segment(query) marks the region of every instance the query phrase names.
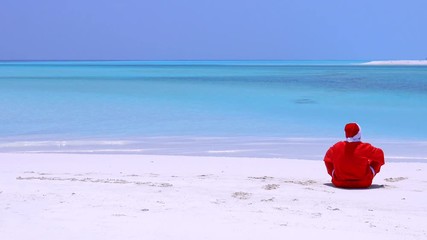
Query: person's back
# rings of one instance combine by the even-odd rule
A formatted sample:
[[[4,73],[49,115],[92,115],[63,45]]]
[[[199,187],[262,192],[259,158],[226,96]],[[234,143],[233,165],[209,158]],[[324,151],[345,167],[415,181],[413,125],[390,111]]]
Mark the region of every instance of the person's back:
[[[332,182],[336,187],[351,188],[366,188],[370,186],[375,175],[379,172],[381,167],[384,163],[384,152],[379,148],[377,148],[368,143],[364,143],[360,141],[361,136],[360,127],[355,123],[351,123],[346,125],[345,129],[347,140],[339,142],[332,146],[326,153],[324,160],[328,172],[332,177]]]

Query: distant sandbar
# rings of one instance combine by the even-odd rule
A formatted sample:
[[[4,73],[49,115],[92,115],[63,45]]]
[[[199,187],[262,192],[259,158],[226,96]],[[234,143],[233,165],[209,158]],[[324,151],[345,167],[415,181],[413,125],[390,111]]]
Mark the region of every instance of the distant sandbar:
[[[387,61],[373,61],[362,63],[360,64],[363,65],[384,65],[407,66],[427,66],[427,60],[389,60]]]

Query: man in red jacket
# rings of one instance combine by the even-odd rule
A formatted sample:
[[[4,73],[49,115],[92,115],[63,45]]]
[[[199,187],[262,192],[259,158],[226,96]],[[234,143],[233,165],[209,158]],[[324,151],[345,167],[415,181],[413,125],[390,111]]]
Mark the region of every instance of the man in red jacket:
[[[380,168],[384,163],[384,152],[379,148],[377,148],[368,143],[361,142],[361,131],[360,126],[356,123],[347,123],[345,129],[346,141],[341,141],[333,145],[326,153],[324,160],[328,173],[332,178],[332,182],[336,187],[349,188],[367,188],[371,186],[374,176],[380,172]]]

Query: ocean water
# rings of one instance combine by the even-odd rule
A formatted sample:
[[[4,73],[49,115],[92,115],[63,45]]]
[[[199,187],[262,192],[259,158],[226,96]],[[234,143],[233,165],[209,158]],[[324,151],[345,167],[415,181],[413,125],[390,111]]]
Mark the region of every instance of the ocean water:
[[[85,62],[0,62],[0,151],[31,151],[119,153],[212,155],[294,157],[303,156],[305,146],[309,145],[318,155],[310,157],[317,158],[326,146],[342,138],[344,123],[356,121],[361,125],[364,139],[376,143],[389,144],[393,142],[415,143],[421,149],[425,148],[427,139],[427,66],[360,66],[358,61],[231,61]],[[398,151],[394,156],[400,156]]]

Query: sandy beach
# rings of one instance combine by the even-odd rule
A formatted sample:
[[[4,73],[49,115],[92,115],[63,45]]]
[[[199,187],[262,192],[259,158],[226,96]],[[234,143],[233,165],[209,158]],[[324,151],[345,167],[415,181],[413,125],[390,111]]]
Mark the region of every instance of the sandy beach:
[[[397,66],[401,65],[402,66],[427,66],[427,60],[387,60],[383,61],[372,61],[360,64],[363,65],[389,65],[393,66],[393,65]]]
[[[427,30],[427,1],[228,1],[112,1],[9,1],[0,3],[0,240],[427,240]],[[370,188],[345,189],[338,186]]]
[[[1,153],[0,158],[0,239],[16,240],[21,239],[216,239],[427,239],[425,224],[427,217],[427,164],[414,162],[410,163],[398,162],[387,163],[376,177],[372,188],[363,190],[349,190],[333,188],[322,161],[264,158],[199,157],[142,155],[48,154],[29,154]]]

